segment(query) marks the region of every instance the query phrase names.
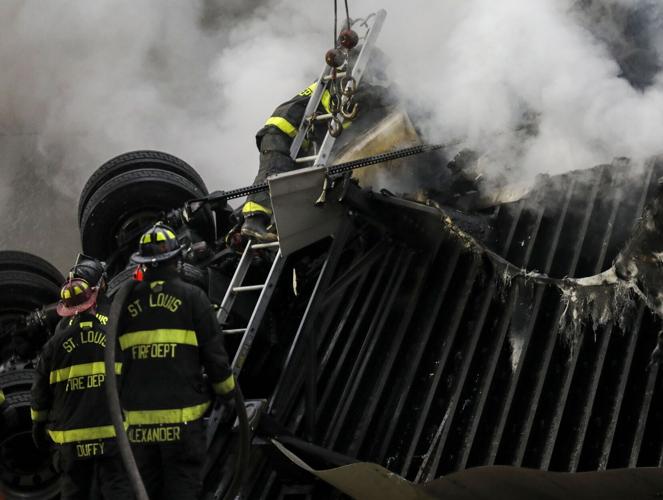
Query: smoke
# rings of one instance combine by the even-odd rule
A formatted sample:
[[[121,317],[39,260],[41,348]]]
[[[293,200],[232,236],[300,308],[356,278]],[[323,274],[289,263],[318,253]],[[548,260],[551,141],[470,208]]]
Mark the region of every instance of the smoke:
[[[663,88],[659,67],[663,46],[659,29],[663,15],[663,5],[645,0],[639,1],[501,0],[442,1],[434,6],[395,4],[390,10],[391,23],[383,39],[395,56],[395,79],[405,92],[428,117],[421,125],[429,141],[444,141],[453,137],[465,141],[463,145],[485,154],[482,166],[489,178],[504,177],[509,181],[531,178],[540,173],[556,174],[611,161],[617,157],[630,157],[636,162],[662,151],[660,138],[663,127]],[[394,25],[407,35],[403,37],[393,37]],[[424,36],[407,36],[408,31],[428,34]]]
[[[77,248],[75,213],[79,191],[90,174],[107,159],[133,149],[160,149],[186,160],[201,173],[210,190],[231,188],[251,183],[258,167],[254,135],[273,108],[311,82],[322,68],[324,52],[331,46],[333,23],[332,2],[308,2],[304,0],[188,0],[98,0],[90,3],[71,0],[4,0],[0,5],[0,207],[3,211],[0,247],[32,250],[66,268]],[[651,0],[447,0],[443,2],[349,1],[350,16],[362,16],[383,7],[389,13],[378,43],[391,59],[390,75],[426,140],[433,142],[457,140],[483,154],[487,178],[524,179],[543,172],[555,174],[627,156],[639,160],[660,152],[663,127],[662,29],[663,7]],[[38,245],[28,227],[45,224]],[[54,220],[53,207],[61,211]]]
[[[320,38],[317,9],[281,7],[275,10],[265,2],[248,1],[104,0],[82,3],[71,0],[56,0],[45,4],[37,0],[8,0],[0,3],[0,185],[0,208],[4,213],[0,227],[0,247],[37,252],[66,269],[78,249],[76,211],[79,193],[86,180],[106,159],[134,149],[154,149],[168,152],[192,164],[204,178],[210,191],[250,184],[256,172],[255,133],[278,102],[312,80],[321,67],[325,44],[314,45],[311,41]],[[25,180],[39,178],[38,193],[32,191],[38,186]],[[53,206],[63,209],[53,221]],[[46,225],[36,238],[34,228]]]

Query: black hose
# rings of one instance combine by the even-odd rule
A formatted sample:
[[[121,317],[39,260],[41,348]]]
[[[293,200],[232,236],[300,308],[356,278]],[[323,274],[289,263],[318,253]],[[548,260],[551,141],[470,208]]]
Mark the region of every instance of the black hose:
[[[148,496],[133,455],[124,425],[124,421],[119,398],[116,377],[112,375],[115,371],[115,350],[119,319],[126,301],[135,284],[133,280],[121,286],[114,298],[110,309],[108,327],[106,334],[106,346],[104,356],[106,379],[106,394],[108,406],[115,431],[118,448],[137,500],[149,500]]]
[[[243,397],[239,385],[236,385],[235,394],[235,404],[237,415],[239,422],[239,436],[238,451],[233,478],[228,490],[224,496],[224,500],[232,500],[238,495],[245,480],[249,465],[250,453],[250,433],[248,417],[245,406]]]

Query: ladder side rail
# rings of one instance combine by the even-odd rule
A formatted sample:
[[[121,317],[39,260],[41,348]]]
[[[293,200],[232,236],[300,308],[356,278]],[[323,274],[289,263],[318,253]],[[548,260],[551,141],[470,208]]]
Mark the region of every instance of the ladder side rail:
[[[226,330],[226,333],[244,333],[231,366],[233,372],[237,378],[245,360],[265,311],[281,272],[285,259],[279,249],[276,255],[263,289],[255,306],[247,327],[243,329]],[[232,306],[236,294],[232,293],[233,283],[241,283],[254,257],[250,252],[252,245],[249,240],[222,303],[228,308],[221,307],[216,319],[222,318],[224,322]],[[224,409],[223,405],[213,408],[207,423],[206,442],[208,450],[212,446],[219,423],[223,415]],[[262,244],[261,248],[273,246],[271,244]],[[273,282],[274,286],[269,286]]]
[[[328,82],[327,77],[330,73],[332,68],[326,64],[317,82],[317,85],[310,98],[305,110],[303,118],[299,126],[298,132],[291,145],[290,151],[290,155],[293,160],[295,160],[305,139],[307,128],[307,117],[311,116],[317,109],[322,99],[323,92],[327,88]]]
[[[249,241],[246,246],[224,296],[217,314],[217,321],[221,327],[225,324],[237,294],[233,293],[233,289],[241,285],[248,271],[252,260],[251,249],[251,241]]]
[[[280,250],[279,250],[276,255],[263,289],[259,297],[239,346],[234,357],[232,364],[233,373],[238,377],[250,350],[257,331],[262,321],[265,312],[270,302],[271,297],[281,273],[285,260]]]
[[[376,15],[375,21],[370,28],[356,62],[351,71],[351,77],[354,78],[356,88],[359,86],[362,76],[368,65],[371,53],[384,23],[386,16],[386,10],[380,10]],[[325,167],[336,139],[328,131],[319,150],[313,167]],[[345,121],[343,115],[339,114],[337,117],[341,124]],[[347,97],[343,96],[343,100],[347,103]],[[352,84],[348,82],[346,89]]]

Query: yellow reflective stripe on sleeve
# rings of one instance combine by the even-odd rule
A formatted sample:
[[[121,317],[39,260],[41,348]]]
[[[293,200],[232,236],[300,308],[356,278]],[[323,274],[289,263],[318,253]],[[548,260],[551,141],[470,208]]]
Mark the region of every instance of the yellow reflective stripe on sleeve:
[[[74,442],[110,438],[115,437],[115,430],[112,424],[107,426],[104,426],[66,430],[59,431],[57,430],[48,430],[49,435],[54,442],[58,444],[64,444]],[[127,424],[125,421],[125,428],[127,428]]]
[[[244,214],[258,212],[264,213],[268,215],[272,214],[271,210],[255,202],[250,201],[245,203],[242,209],[242,213]]]
[[[119,338],[121,349],[124,350],[135,345],[142,345],[164,343],[171,343],[198,346],[196,332],[192,330],[176,329],[156,329],[154,330],[139,331],[124,334]]]
[[[87,321],[89,322],[80,322],[79,325],[82,328],[90,328],[93,326],[93,322],[91,321]]]
[[[272,116],[265,122],[265,126],[271,125],[276,127],[290,137],[295,137],[297,133],[297,128],[284,118]]]
[[[209,401],[202,404],[190,407],[174,409],[158,410],[128,411],[124,412],[129,425],[169,424],[190,422],[202,418],[210,405]]]
[[[100,374],[105,374],[105,366],[104,362],[95,362],[90,363],[74,365],[56,370],[50,372],[49,380],[51,384],[62,382],[72,378],[76,377]],[[117,362],[115,365],[115,373],[120,375],[122,367],[122,363]]]
[[[36,410],[31,408],[30,412],[31,414],[31,420],[34,422],[39,422],[46,421],[48,417],[49,410],[40,410],[42,411]]]
[[[223,395],[228,393],[235,389],[235,383],[234,376],[232,375],[226,379],[218,383],[214,383],[212,387],[215,393]]]
[[[324,108],[327,113],[331,113],[330,104],[331,98],[331,94],[329,90],[325,90],[322,95],[321,100],[321,102]]]
[[[3,391],[1,389],[0,392],[0,405],[2,405],[5,401],[5,396]]]
[[[313,92],[317,86],[317,82],[318,81],[314,82],[305,89],[301,91],[298,95],[301,96],[310,96]]]

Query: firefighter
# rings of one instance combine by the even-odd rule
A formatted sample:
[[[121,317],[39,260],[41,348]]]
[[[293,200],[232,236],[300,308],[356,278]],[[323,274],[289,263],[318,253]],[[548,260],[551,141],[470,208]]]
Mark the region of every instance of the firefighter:
[[[99,282],[91,282],[71,276],[62,288],[57,313],[62,317],[55,330],[53,337],[44,345],[37,364],[32,390],[31,414],[33,422],[33,439],[37,448],[46,449],[53,443],[57,446],[56,462],[61,473],[61,495],[63,499],[86,499],[92,497],[97,487],[104,499],[122,498],[131,492],[115,443],[115,433],[107,407],[104,384],[105,377],[104,354],[106,340],[104,326],[96,315],[96,305],[99,292]],[[115,363],[115,375],[121,372],[121,363]]]
[[[210,406],[213,395],[228,398],[232,396],[235,385],[217,320],[210,301],[202,290],[181,280],[177,269],[181,250],[174,231],[166,225],[158,223],[141,236],[139,250],[131,259],[142,265],[143,279],[135,284],[123,307],[118,330],[120,346],[124,359],[121,399],[129,427],[128,434],[137,464],[149,496],[153,500],[161,498],[197,499],[202,486],[201,472],[206,451],[203,418]],[[203,367],[207,375],[207,383],[203,377]]]
[[[110,302],[106,294],[107,287],[106,278],[106,269],[104,263],[94,258],[79,253],[76,264],[69,271],[68,276],[85,280],[88,283],[96,283],[98,293],[95,308],[95,315],[104,328],[108,323],[108,317],[110,306]]]
[[[264,182],[269,176],[294,170],[299,168],[290,155],[290,147],[297,133],[310,97],[317,86],[316,81],[295,96],[277,107],[256,135],[256,143],[260,153],[258,173],[253,184]],[[378,49],[374,47],[371,62],[357,91],[352,100],[360,105],[362,115],[368,111],[379,112],[395,102],[384,72],[387,63],[384,54]],[[278,239],[272,220],[272,210],[269,192],[261,192],[249,196],[242,208],[243,223],[240,234],[260,242],[272,242]],[[327,88],[323,93],[320,105],[316,111],[319,114],[327,114],[332,112],[332,100],[336,98]],[[312,130],[313,142],[321,144],[327,132],[327,121],[316,121]],[[352,65],[359,52],[359,47],[349,52]],[[306,146],[312,147],[310,141],[303,145],[302,151],[307,155],[314,152],[307,150]],[[351,124],[352,120],[345,120],[344,128]]]

